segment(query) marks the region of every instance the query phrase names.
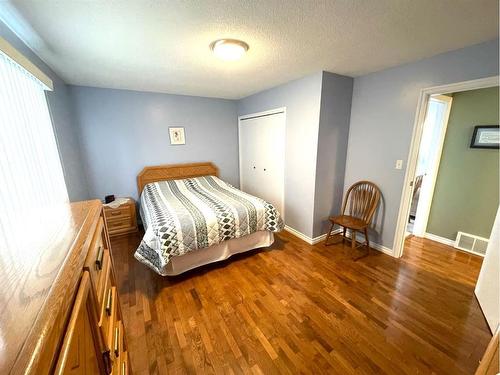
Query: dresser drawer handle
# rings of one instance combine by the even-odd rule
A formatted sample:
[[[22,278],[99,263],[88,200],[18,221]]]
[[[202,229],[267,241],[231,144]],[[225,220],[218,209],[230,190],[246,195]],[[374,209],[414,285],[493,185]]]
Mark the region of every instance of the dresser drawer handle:
[[[105,365],[105,370],[107,374],[111,374],[112,370],[112,362],[110,356],[110,352],[111,351],[107,350],[106,351],[102,353],[104,365]]]
[[[108,228],[118,227],[123,226],[128,224],[128,221],[120,220],[122,221],[119,221],[111,223],[108,224]]]
[[[114,339],[114,352],[116,357],[119,357],[119,342],[120,332],[120,328],[118,325],[116,328],[115,326]]]
[[[114,216],[116,216],[121,215],[121,211],[111,211],[111,215]]]
[[[98,269],[101,270],[102,268],[102,264],[104,252],[103,246],[101,244],[98,249],[97,255],[95,263]]]
[[[107,315],[110,316],[111,314],[112,307],[113,303],[112,294],[112,290],[111,287],[108,291],[107,297],[105,310]]]
[[[126,367],[126,363],[124,362],[122,362],[122,375],[126,375],[127,374]]]

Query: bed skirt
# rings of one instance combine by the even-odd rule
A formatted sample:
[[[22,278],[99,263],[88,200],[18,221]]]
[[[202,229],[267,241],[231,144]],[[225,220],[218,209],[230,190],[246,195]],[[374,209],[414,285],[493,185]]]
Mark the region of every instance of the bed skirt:
[[[267,247],[273,244],[274,240],[273,232],[267,231],[259,231],[239,238],[227,240],[219,244],[189,252],[183,255],[172,257],[170,261],[163,270],[162,275],[167,276],[173,276],[178,275],[195,268],[215,262],[224,260],[235,254],[242,253],[254,249]],[[143,261],[144,263],[149,264]]]

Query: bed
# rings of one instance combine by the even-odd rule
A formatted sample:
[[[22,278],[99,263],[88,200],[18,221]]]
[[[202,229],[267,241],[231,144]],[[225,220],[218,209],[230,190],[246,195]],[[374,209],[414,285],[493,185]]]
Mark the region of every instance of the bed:
[[[226,259],[235,254],[272,245],[274,241],[273,233],[281,231],[284,225],[281,216],[272,204],[237,189],[219,178],[218,168],[211,162],[145,167],[137,177],[138,190],[140,197],[140,214],[145,230],[144,236],[134,255],[136,259],[163,276],[177,275],[200,266]]]

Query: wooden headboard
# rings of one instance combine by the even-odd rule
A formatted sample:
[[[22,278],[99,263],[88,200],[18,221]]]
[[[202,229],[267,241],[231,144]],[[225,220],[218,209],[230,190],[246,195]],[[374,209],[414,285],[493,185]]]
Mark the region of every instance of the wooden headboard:
[[[212,162],[201,162],[199,163],[175,164],[168,165],[152,166],[145,167],[138,175],[137,181],[139,197],[145,185],[154,182],[167,180],[188,178],[211,175],[215,176],[219,176],[219,170]]]

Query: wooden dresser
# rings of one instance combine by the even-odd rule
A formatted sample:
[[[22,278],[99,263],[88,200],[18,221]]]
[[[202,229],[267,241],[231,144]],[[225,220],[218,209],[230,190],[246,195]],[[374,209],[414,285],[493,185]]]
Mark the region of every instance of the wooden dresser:
[[[43,212],[28,215],[18,223],[12,223],[13,232],[25,227],[22,238],[1,238],[3,247],[0,253],[0,298],[2,302],[0,317],[0,374],[124,374],[129,374],[127,348],[108,234],[102,204],[97,200],[74,203]]]

